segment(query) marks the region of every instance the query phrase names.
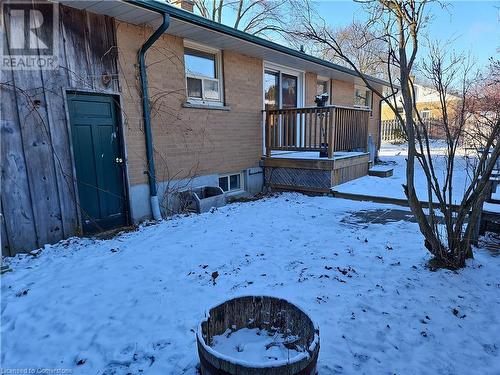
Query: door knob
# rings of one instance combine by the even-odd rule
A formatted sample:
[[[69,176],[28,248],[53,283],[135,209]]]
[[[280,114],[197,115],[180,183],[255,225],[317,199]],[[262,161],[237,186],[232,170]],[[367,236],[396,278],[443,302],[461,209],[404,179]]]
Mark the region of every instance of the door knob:
[[[121,164],[123,163],[123,159],[118,157],[115,159],[115,161],[116,163]]]

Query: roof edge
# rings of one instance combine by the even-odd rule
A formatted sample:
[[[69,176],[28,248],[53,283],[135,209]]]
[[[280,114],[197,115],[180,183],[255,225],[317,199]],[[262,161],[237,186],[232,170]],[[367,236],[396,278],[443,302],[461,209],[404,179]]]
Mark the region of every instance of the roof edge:
[[[335,70],[357,77],[361,77],[355,70],[324,60],[319,58],[264,39],[242,31],[220,23],[210,20],[195,14],[181,9],[171,5],[152,0],[123,0],[127,3],[159,12],[167,12],[171,17],[209,29],[215,31],[223,33],[233,37],[277,51],[286,54]],[[364,75],[367,80],[380,85],[391,86],[388,81],[367,75]]]

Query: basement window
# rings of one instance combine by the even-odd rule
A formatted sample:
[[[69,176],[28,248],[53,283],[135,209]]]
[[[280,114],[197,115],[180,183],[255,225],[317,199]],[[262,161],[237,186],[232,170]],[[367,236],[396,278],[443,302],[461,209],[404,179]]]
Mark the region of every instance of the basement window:
[[[243,178],[242,173],[236,173],[238,174],[233,174],[223,175],[219,177],[219,186],[224,192],[228,192],[239,191],[243,190]]]
[[[184,50],[184,58],[186,81],[187,96],[190,103],[222,105],[222,75],[221,56],[220,51],[186,42]]]

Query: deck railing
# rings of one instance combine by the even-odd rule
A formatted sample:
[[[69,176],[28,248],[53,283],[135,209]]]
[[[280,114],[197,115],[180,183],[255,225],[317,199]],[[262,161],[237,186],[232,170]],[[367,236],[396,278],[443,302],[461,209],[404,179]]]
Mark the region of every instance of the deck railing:
[[[368,139],[368,126],[369,110],[365,109],[337,106],[295,108],[271,110],[265,111],[265,119],[266,133],[265,138],[266,156],[271,156],[271,151],[317,151],[325,153],[330,159],[335,151],[342,151],[362,149],[366,150]]]

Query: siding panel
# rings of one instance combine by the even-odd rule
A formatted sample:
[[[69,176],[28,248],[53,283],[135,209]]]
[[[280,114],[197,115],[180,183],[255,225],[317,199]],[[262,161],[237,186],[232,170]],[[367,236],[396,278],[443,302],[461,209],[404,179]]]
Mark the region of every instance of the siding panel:
[[[116,43],[114,23],[112,19],[63,6],[60,6],[59,43],[59,69],[52,71],[31,70],[3,71],[3,77],[1,109],[2,115],[1,131],[2,161],[2,255],[13,255],[18,252],[28,251],[48,243],[53,243],[78,233],[77,193],[74,186],[73,165],[70,140],[66,115],[65,90],[78,90],[98,92],[114,92],[119,89],[116,56]],[[102,80],[103,74],[109,76],[112,80]]]

